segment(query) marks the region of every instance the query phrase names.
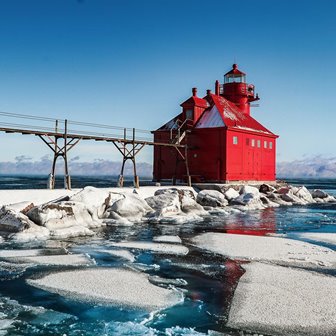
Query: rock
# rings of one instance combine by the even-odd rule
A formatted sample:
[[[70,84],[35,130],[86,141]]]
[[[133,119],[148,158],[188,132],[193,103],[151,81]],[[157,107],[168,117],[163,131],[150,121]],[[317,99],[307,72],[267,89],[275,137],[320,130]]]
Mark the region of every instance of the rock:
[[[146,201],[149,206],[156,211],[155,216],[163,216],[167,215],[178,214],[181,212],[180,195],[176,189],[162,189],[155,192],[154,196],[146,198]]]
[[[109,218],[114,219],[118,221],[123,218],[129,221],[140,221],[148,212],[152,212],[153,210],[146,202],[145,200],[140,197],[136,194],[125,194],[122,198],[113,203],[106,211],[103,218]]]
[[[276,193],[283,194],[287,194],[290,190],[290,188],[286,186],[287,187],[282,187],[276,191],[278,192]]]
[[[276,193],[271,192],[267,194],[267,198],[272,202],[276,203],[280,205],[290,206],[294,203],[291,202],[288,202],[286,201],[281,198],[281,193],[280,195]]]
[[[242,205],[246,207],[247,209],[251,210],[264,209],[265,207],[261,201],[259,192],[258,190],[258,194],[250,193],[242,194],[238,197],[235,199],[231,201],[231,205]]]
[[[323,199],[325,203],[326,202],[330,202],[331,203],[336,202],[336,198],[334,196],[328,195],[327,197]]]
[[[240,190],[240,194],[252,194],[259,197],[260,195],[258,188],[251,186],[247,185],[244,185]]]
[[[20,212],[24,214],[25,214],[31,209],[35,206],[34,205],[32,202],[28,201],[25,201],[17,203],[7,205],[7,208],[12,210],[16,212]]]
[[[260,198],[261,201],[264,206],[269,207],[278,207],[281,205],[277,203],[272,201],[268,198],[267,197],[262,195]]]
[[[274,187],[267,184],[262,184],[259,188],[259,192],[262,193],[267,194],[269,192],[273,192],[277,190]]]
[[[228,202],[223,194],[218,191],[214,190],[201,190],[197,195],[197,203],[198,203],[204,206],[218,207],[223,207],[228,205]]]
[[[239,197],[239,192],[234,189],[230,187],[229,189],[224,192],[224,194],[227,200],[230,201],[235,198]]]
[[[46,228],[35,224],[36,223],[30,222],[29,227],[22,231],[17,233],[12,236],[11,235],[11,239],[17,242],[28,242],[36,240],[45,240],[49,238],[50,237],[50,233],[49,229]]]
[[[3,206],[0,210],[0,231],[13,232],[20,232],[24,230],[29,228],[33,224],[32,222],[27,216],[20,212],[14,210],[7,206]]]
[[[294,194],[301,199],[308,203],[314,203],[314,200],[311,194],[305,186],[300,186]]]
[[[191,196],[190,194],[183,194],[182,198],[180,200],[181,205],[181,209],[184,213],[189,214],[202,215],[206,215],[208,214],[200,204],[196,202],[194,195]]]
[[[328,194],[325,192],[321,190],[317,189],[316,189],[311,193],[312,195],[312,196],[314,199],[317,198],[323,199],[328,197]]]
[[[43,204],[30,210],[27,214],[29,218],[37,224],[46,227],[50,230],[54,230],[63,228],[67,228],[73,226],[92,227],[96,227],[100,225],[94,222],[88,209],[85,204],[78,202],[61,202],[59,203],[51,203]]]
[[[109,192],[96,188],[89,186],[83,189],[76,194],[70,197],[70,201],[78,203],[79,202],[84,204],[88,210],[94,220],[98,220],[98,219],[102,218],[104,212],[109,204],[111,196]]]

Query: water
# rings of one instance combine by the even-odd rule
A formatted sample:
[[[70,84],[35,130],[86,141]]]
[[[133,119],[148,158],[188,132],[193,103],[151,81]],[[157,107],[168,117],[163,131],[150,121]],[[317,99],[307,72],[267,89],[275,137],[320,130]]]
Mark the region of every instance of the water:
[[[191,251],[186,257],[131,250],[136,259],[133,265],[142,269],[151,276],[157,276],[167,279],[159,285],[183,291],[185,299],[183,303],[156,313],[152,316],[140,309],[131,309],[83,303],[27,285],[26,279],[54,271],[72,269],[72,267],[46,266],[15,264],[0,260],[0,335],[65,335],[69,336],[86,335],[208,335],[209,330],[222,332],[228,335],[250,335],[247,333],[228,329],[225,324],[232,296],[238,280],[243,271],[238,262],[200,251],[188,244],[188,240],[198,234],[205,232],[225,232],[260,235],[279,233],[295,237],[295,233],[306,232],[336,232],[336,204],[316,204],[307,206],[282,207],[244,213],[233,214],[227,217],[209,216],[201,222],[180,225],[148,224],[144,223],[128,227],[110,227],[98,230],[96,237],[69,239],[62,242],[62,246],[75,253],[85,253],[95,260],[96,264],[90,267],[122,267],[127,261],[107,254],[103,250],[113,249],[109,243],[124,240],[151,241],[155,235],[179,235]],[[0,189],[17,188],[18,183],[22,189],[45,185],[44,177],[14,176],[0,177]],[[290,180],[291,184],[304,185],[311,189],[320,188],[332,194],[336,194],[336,180]],[[101,177],[73,178],[74,187],[89,185],[104,187],[110,186],[111,179]],[[29,244],[23,248],[44,248],[47,254],[49,242]],[[2,248],[21,248],[4,241]],[[330,243],[323,245],[335,249]]]

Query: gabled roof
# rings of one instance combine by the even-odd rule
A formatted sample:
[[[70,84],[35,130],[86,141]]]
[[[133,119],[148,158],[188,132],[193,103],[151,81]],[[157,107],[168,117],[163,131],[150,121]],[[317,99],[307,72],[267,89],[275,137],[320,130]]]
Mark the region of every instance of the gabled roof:
[[[225,126],[223,118],[221,114],[218,110],[215,104],[212,107],[204,111],[195,128],[210,128],[223,127]]]
[[[194,127],[197,128],[209,128],[224,127],[247,131],[258,132],[273,136],[277,136],[270,131],[249,115],[244,113],[233,103],[221,96],[213,94],[210,94],[203,98],[194,97],[188,98],[190,99],[195,98],[207,103],[207,107],[204,111]],[[181,123],[182,117],[182,113],[181,113],[175,117],[158,129],[159,130],[166,130],[177,129]]]
[[[240,111],[238,107],[233,103],[224,98],[224,97],[213,94],[206,97],[212,107],[206,110],[205,110],[195,127],[197,128],[214,127],[226,127],[235,128],[239,129],[265,133],[272,135],[274,134],[258,122],[251,116]],[[216,109],[213,108],[214,105]]]
[[[179,121],[182,117],[182,113],[181,113],[163,125],[158,129],[156,130],[171,130],[178,129]]]
[[[191,96],[190,98],[185,101],[181,104],[179,105],[182,106],[182,107],[186,105],[196,106],[205,108],[209,107],[207,100],[200,98],[196,96]]]

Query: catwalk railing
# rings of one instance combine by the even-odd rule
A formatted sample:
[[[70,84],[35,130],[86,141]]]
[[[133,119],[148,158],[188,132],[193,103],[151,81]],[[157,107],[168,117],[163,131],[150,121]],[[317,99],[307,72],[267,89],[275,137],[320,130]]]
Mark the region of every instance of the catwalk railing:
[[[6,112],[0,112],[0,132],[11,133],[18,133],[24,135],[34,135],[39,137],[53,152],[53,158],[51,170],[48,180],[48,187],[53,190],[55,186],[55,178],[56,162],[59,157],[64,158],[64,181],[66,189],[71,189],[71,180],[68,165],[68,152],[82,140],[88,140],[111,142],[122,156],[122,161],[121,172],[119,176],[118,185],[122,187],[124,180],[124,170],[126,161],[131,160],[133,164],[134,182],[135,187],[139,187],[139,179],[136,169],[136,156],[145,145],[156,146],[169,146],[176,150],[182,157],[186,157],[187,146],[181,143],[182,139],[177,139],[177,141],[163,142],[155,142],[152,133],[147,130],[133,128],[113,126],[109,125],[61,119],[57,119],[32,115],[18,114]],[[185,153],[183,156],[181,149],[184,149]],[[188,182],[190,185],[190,179],[188,175]],[[177,131],[178,137],[180,133]]]

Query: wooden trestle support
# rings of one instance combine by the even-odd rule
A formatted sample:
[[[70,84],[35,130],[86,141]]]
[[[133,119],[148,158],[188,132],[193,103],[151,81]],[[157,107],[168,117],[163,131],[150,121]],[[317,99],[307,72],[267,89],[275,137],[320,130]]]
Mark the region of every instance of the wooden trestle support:
[[[134,187],[139,189],[139,178],[137,174],[135,157],[141,150],[145,145],[145,143],[135,143],[135,128],[132,129],[132,140],[127,140],[127,131],[125,127],[124,132],[124,139],[119,141],[113,141],[113,143],[120,153],[122,154],[123,158],[120,174],[118,180],[118,187],[123,187],[124,181],[124,172],[125,164],[127,160],[131,160],[133,164]]]
[[[51,172],[48,178],[48,189],[55,189],[55,180],[56,162],[59,157],[62,157],[64,160],[64,188],[70,190],[71,188],[71,178],[69,174],[67,155],[68,151],[72,149],[82,139],[77,137],[76,138],[68,137],[68,130],[67,125],[68,123],[66,119],[64,122],[64,133],[59,132],[59,127],[58,120],[56,120],[55,127],[55,135],[44,135],[38,134],[39,138],[53,151],[53,160],[52,165]],[[63,140],[63,144],[59,144],[59,140]]]

